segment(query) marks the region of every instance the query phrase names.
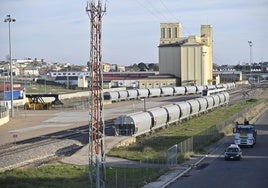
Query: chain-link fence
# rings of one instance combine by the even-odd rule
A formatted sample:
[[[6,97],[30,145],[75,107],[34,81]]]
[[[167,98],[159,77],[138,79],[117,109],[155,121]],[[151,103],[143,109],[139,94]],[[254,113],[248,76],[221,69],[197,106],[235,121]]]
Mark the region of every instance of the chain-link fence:
[[[194,136],[187,139],[182,142],[175,144],[171,147],[166,150],[166,152],[152,158],[148,157],[144,157],[145,159],[141,161],[132,163],[128,165],[122,165],[122,167],[115,167],[111,166],[107,168],[107,181],[106,187],[109,188],[117,187],[115,188],[134,187],[141,187],[150,182],[153,181],[159,177],[159,175],[164,173],[169,169],[167,168],[173,167],[178,164],[178,160],[179,160],[187,153],[202,151],[202,149],[219,139],[223,136],[222,130],[224,130],[227,126],[232,125],[240,118],[247,117],[247,113],[252,107],[251,107],[245,109],[241,112],[232,116],[232,117],[225,121],[217,125],[215,125],[205,130]],[[260,102],[253,106],[253,107],[257,106],[262,103]]]
[[[197,152],[201,150],[205,147],[209,145],[211,143],[216,141],[225,135],[221,132],[226,126],[230,125],[234,125],[234,124],[239,118],[243,118],[247,117],[247,114],[249,110],[260,105],[263,105],[263,102],[258,102],[252,106],[244,109],[241,112],[234,115],[230,118],[222,123],[213,126],[205,130],[198,134],[170,147],[167,151],[167,163],[170,164],[174,164],[174,160],[186,154],[187,153],[193,152]]]

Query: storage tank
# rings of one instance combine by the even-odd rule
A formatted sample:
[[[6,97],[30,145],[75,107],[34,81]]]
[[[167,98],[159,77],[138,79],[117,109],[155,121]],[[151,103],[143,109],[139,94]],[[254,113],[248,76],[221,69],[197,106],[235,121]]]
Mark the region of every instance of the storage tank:
[[[133,99],[137,99],[138,93],[136,89],[130,89],[132,90],[127,90],[128,94],[128,98],[129,100]]]
[[[125,89],[124,91],[118,91],[119,95],[119,101],[126,101],[128,98],[128,93]]]
[[[152,120],[152,130],[160,128],[166,126],[168,118],[168,114],[166,110],[163,108],[160,107],[158,108],[149,109],[148,112],[151,116]]]
[[[195,86],[185,86],[186,90],[186,94],[196,94],[197,90],[197,87]]]
[[[191,108],[190,116],[191,114],[191,116],[198,115],[200,109],[200,105],[198,101],[196,100],[187,100],[186,102],[190,104]]]
[[[208,107],[208,101],[204,98],[198,98],[194,100],[197,100],[199,102],[200,108],[199,113],[206,112]]]
[[[168,118],[167,123],[170,124],[174,123],[179,121],[181,115],[180,112],[180,107],[179,109],[178,105],[169,105],[161,107],[165,109],[166,109],[166,110],[168,114]]]
[[[112,91],[108,92],[104,92],[103,96],[104,94],[104,100],[109,100],[113,102],[118,102],[119,100],[119,95],[118,91]]]
[[[161,90],[161,96],[173,96],[174,95],[174,91],[173,87],[164,87],[160,88]]]
[[[175,103],[180,109],[180,120],[186,119],[190,117],[191,107],[189,103],[185,102],[177,102],[179,103]]]
[[[148,132],[150,132],[151,127],[152,123],[151,115],[147,112],[141,112],[137,113],[121,116],[114,120],[114,124],[118,127],[119,133],[121,135],[133,135],[138,136]]]
[[[186,93],[186,88],[183,86],[179,87],[174,87],[174,95],[185,95]]]
[[[150,88],[149,91],[149,97],[160,97],[161,93],[161,89],[159,88]]]
[[[139,89],[137,90],[138,94],[138,98],[148,98],[149,94],[149,90],[147,89]]]

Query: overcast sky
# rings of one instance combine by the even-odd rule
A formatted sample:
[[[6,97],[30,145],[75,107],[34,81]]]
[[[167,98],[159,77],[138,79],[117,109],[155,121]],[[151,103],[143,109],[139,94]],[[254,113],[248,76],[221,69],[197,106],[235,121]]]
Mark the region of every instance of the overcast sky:
[[[103,18],[103,61],[123,65],[129,65],[140,62],[151,63],[158,63],[158,48],[160,37],[160,23],[173,22],[181,22],[183,30],[183,36],[195,35],[200,36],[200,26],[203,24],[210,24],[213,28],[214,52],[214,63],[221,65],[226,64],[236,64],[245,62],[249,62],[250,56],[249,40],[253,41],[253,59],[255,62],[268,61],[268,0],[150,0],[107,0],[107,11]],[[89,58],[89,46],[90,28],[89,19],[85,10],[87,0],[0,0],[0,17],[2,21],[0,23],[0,60],[5,60],[8,53],[8,24],[3,22],[7,14],[11,14],[12,17],[16,19],[16,22],[11,24],[12,48],[12,58],[19,59],[31,58],[44,59],[51,62],[58,62],[85,65]]]

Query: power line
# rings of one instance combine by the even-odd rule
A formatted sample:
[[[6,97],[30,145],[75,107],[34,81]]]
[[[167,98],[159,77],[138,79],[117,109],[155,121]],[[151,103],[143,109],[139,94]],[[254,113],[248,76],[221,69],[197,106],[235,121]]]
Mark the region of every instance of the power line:
[[[159,0],[162,5],[167,11],[172,18],[175,18],[173,19],[177,22],[180,22],[180,20],[176,18],[176,16],[171,12],[173,11],[169,11],[171,10],[165,5],[167,4],[163,4],[165,3],[161,0]]]
[[[153,8],[153,5],[149,3],[149,4],[147,3],[146,5],[146,2],[138,0],[135,1],[143,8],[147,11],[148,11],[148,13],[158,21],[163,20],[168,20],[165,15],[164,17],[163,14],[162,14],[157,10],[156,10],[154,6]]]

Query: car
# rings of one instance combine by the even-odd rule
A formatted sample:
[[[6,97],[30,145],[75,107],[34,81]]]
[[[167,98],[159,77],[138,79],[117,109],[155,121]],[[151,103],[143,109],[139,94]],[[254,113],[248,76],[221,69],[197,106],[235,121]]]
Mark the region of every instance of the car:
[[[226,150],[225,149],[224,159],[227,160],[241,160],[242,158],[242,151],[239,146],[235,144],[230,144],[232,145],[228,146]]]

